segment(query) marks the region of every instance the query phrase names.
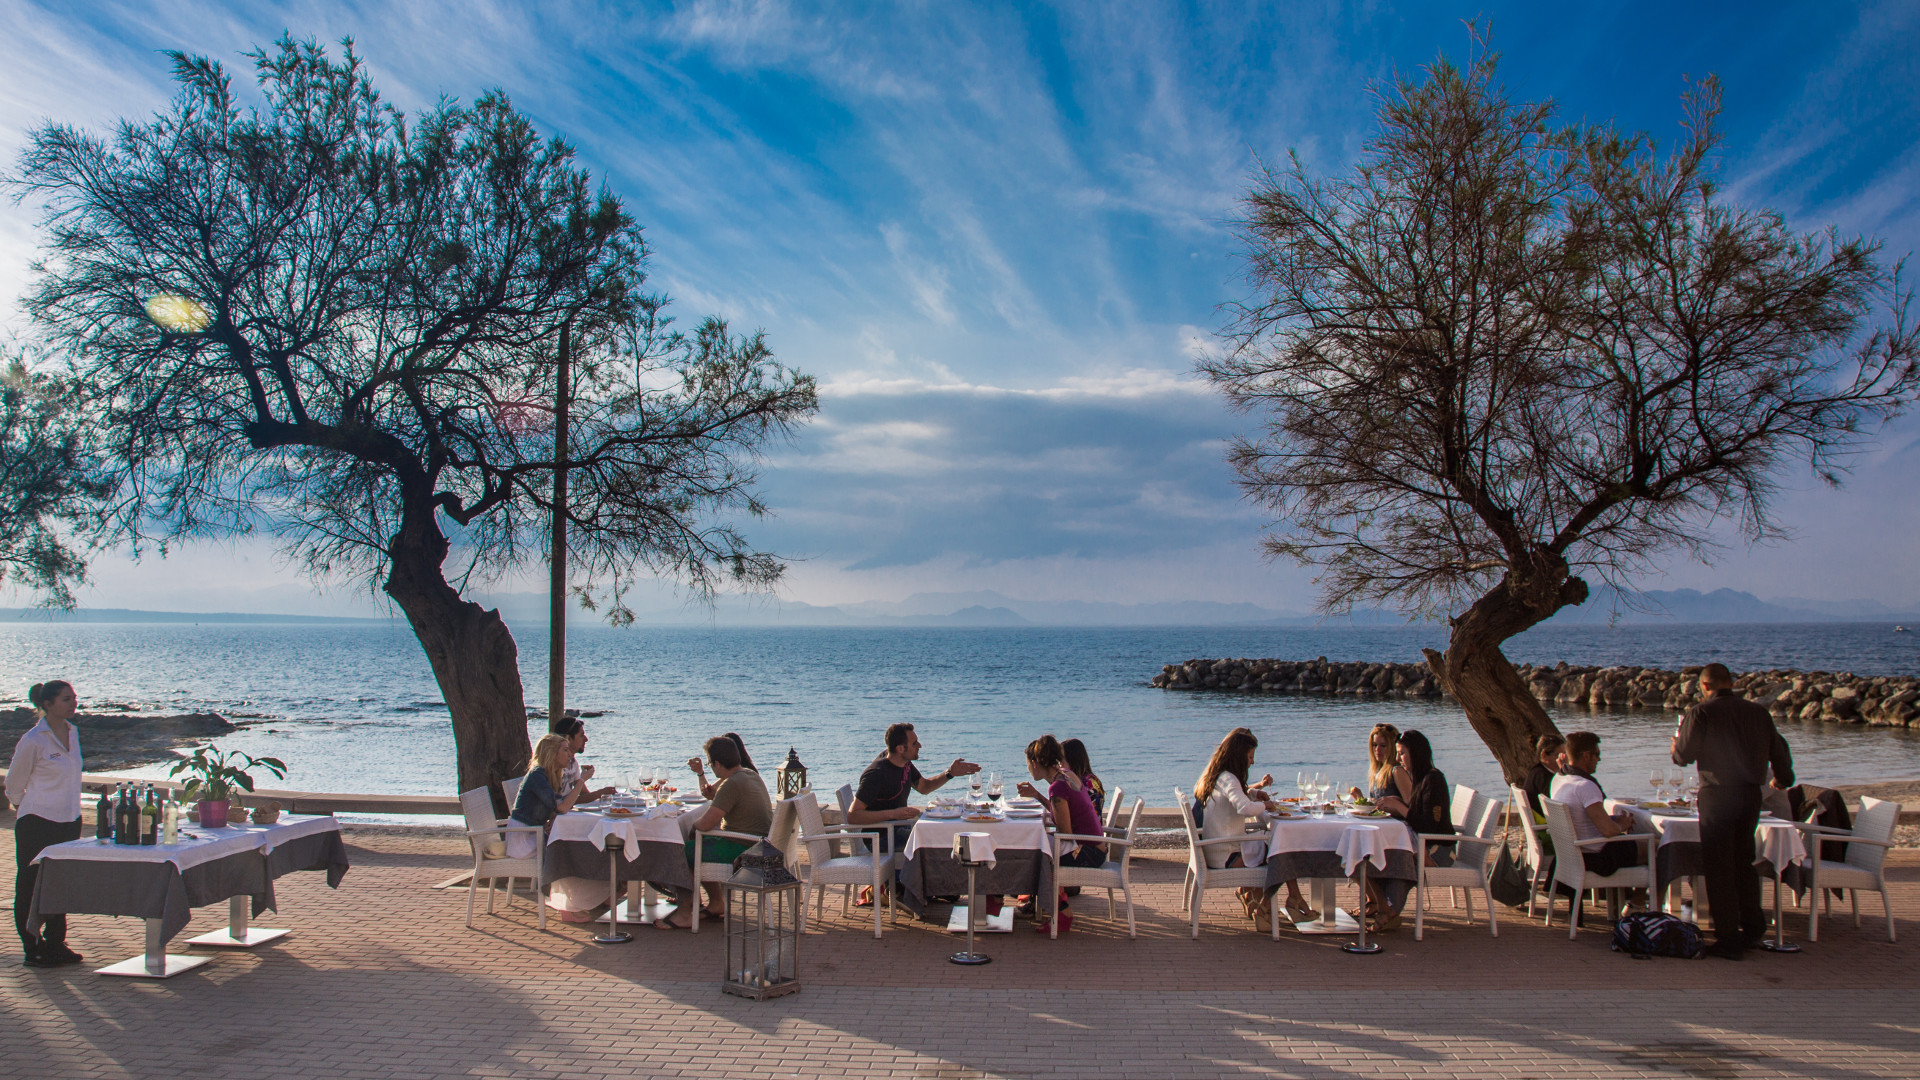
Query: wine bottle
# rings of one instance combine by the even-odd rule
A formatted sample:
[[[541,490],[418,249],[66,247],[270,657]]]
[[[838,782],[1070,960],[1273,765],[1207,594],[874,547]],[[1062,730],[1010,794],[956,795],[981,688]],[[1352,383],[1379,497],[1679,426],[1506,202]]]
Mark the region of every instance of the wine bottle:
[[[161,843],[167,845],[177,844],[178,806],[170,796],[163,797],[161,808]]]
[[[102,788],[96,808],[96,840],[100,843],[112,842],[113,834],[113,809],[108,793]]]
[[[141,813],[141,836],[140,843],[145,846],[157,845],[158,839],[158,820],[159,810],[154,787],[151,783],[146,785]]]
[[[116,801],[114,834],[116,843],[123,845],[137,845],[139,841],[136,829],[137,820],[132,812],[132,799],[125,782],[118,785]]]

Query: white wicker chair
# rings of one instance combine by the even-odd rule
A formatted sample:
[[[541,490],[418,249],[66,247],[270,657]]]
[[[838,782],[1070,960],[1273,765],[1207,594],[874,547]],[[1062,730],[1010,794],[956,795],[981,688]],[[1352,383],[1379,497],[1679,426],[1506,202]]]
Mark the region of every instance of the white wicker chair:
[[[1473,920],[1471,891],[1478,888],[1485,896],[1491,936],[1498,937],[1497,918],[1487,875],[1487,860],[1494,847],[1501,806],[1471,788],[1456,786],[1453,802],[1458,832],[1454,834],[1417,833],[1418,863],[1415,940],[1423,940],[1425,911],[1430,890],[1436,888],[1464,889],[1467,919]],[[1428,852],[1436,843],[1455,841],[1455,862],[1447,867],[1428,866]]]
[[[1053,834],[1052,855],[1055,887],[1053,891],[1053,919],[1050,925],[1050,936],[1057,938],[1060,891],[1064,887],[1105,888],[1108,894],[1110,922],[1116,915],[1114,891],[1118,889],[1125,901],[1128,914],[1128,931],[1130,939],[1136,936],[1134,908],[1130,890],[1130,857],[1144,800],[1136,798],[1124,836],[1116,837],[1106,833],[1099,837],[1062,833]],[[1105,843],[1108,847],[1108,858],[1104,866],[1097,868],[1066,866],[1061,865],[1061,841],[1089,841]]]
[[[1829,889],[1847,889],[1851,899],[1855,928],[1861,926],[1858,893],[1863,890],[1881,893],[1886,914],[1888,941],[1896,941],[1893,914],[1884,876],[1884,863],[1901,807],[1898,802],[1862,797],[1860,811],[1850,831],[1799,823],[1810,854],[1807,861],[1810,905],[1808,939],[1817,942],[1818,921],[1822,906],[1831,908]],[[1844,862],[1816,857],[1826,839],[1846,841],[1847,851]]]
[[[1265,866],[1249,867],[1209,868],[1204,855],[1205,849],[1214,846],[1239,845],[1252,838],[1243,836],[1233,836],[1202,840],[1194,820],[1192,800],[1177,786],[1175,792],[1189,844],[1189,856],[1183,909],[1190,913],[1192,938],[1198,939],[1201,908],[1206,890],[1248,887],[1266,888],[1267,870]],[[1271,905],[1272,933],[1277,939],[1280,904]]]
[[[544,854],[544,830],[538,826],[510,824],[507,820],[496,818],[490,788],[481,787],[464,792],[459,795],[467,827],[466,834],[475,858],[468,892],[466,927],[472,927],[476,891],[481,881],[486,881],[488,891],[487,914],[494,912],[496,882],[505,879],[509,909],[514,903],[513,885],[516,878],[525,877],[530,880],[539,928],[545,930],[546,905],[540,894]],[[512,859],[488,853],[488,848],[496,842],[504,847],[507,834],[531,832],[537,842],[532,858]]]
[[[1117,830],[1119,818],[1124,796],[1124,786],[1114,789],[1107,797],[1105,820],[1103,824],[1105,829],[1109,831],[1109,835],[1116,835],[1110,830]]]
[[[723,883],[731,876],[733,869],[731,863],[708,863],[703,861],[704,842],[711,838],[731,839],[753,844],[766,840],[781,848],[784,856],[788,848],[770,838],[777,836],[785,836],[793,831],[793,821],[796,811],[793,798],[775,804],[773,820],[768,837],[722,830],[698,831],[694,833],[693,867],[694,871],[694,896],[691,929],[696,934],[705,911],[701,886],[708,883]]]
[[[874,902],[874,936],[879,939],[884,931],[880,900],[884,882],[891,885],[893,858],[890,852],[883,851],[837,857],[833,851],[834,842],[852,839],[851,834],[872,827],[849,825],[825,826],[817,800],[808,794],[795,798],[801,841],[806,847],[808,859],[804,881],[815,894],[816,920],[823,919],[825,888],[832,885],[846,885],[847,892],[843,899],[843,913],[850,911],[852,889],[856,886],[872,887]],[[879,833],[864,833],[886,846],[891,834],[890,823]],[[894,907],[893,889],[887,889],[889,918]]]
[[[1523,831],[1525,865],[1528,871],[1529,889],[1527,904],[1527,914],[1530,919],[1534,913],[1536,897],[1541,893],[1544,884],[1550,884],[1554,855],[1547,852],[1542,836],[1547,829],[1547,825],[1534,823],[1531,807],[1526,794],[1519,786],[1509,785],[1513,816]]]
[[[1651,833],[1631,833],[1609,838],[1599,837],[1585,841],[1577,840],[1572,807],[1560,801],[1542,798],[1541,803],[1548,820],[1548,829],[1557,853],[1551,882],[1566,885],[1573,891],[1569,917],[1569,940],[1576,938],[1586,891],[1592,889],[1646,888],[1651,899],[1655,886],[1655,847],[1658,837]],[[1583,859],[1575,856],[1584,848],[1597,847],[1616,840],[1629,840],[1643,845],[1645,849],[1645,865],[1625,867],[1610,875],[1598,875],[1587,870]],[[1546,925],[1550,927],[1555,899],[1551,890],[1547,898]]]
[[[517,795],[525,779],[525,775],[502,781],[502,787],[508,812],[511,815],[517,802]]]

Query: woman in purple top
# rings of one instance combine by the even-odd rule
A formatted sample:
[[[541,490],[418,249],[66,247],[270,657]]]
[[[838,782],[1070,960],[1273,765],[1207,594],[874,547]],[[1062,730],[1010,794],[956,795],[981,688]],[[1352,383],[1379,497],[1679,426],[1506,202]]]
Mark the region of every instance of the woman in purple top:
[[[1049,808],[1058,832],[1090,836],[1104,836],[1098,814],[1084,785],[1076,785],[1069,779],[1063,750],[1055,737],[1049,734],[1033,741],[1025,751],[1032,779],[1048,783],[1047,793],[1043,796],[1033,783],[1022,782],[1018,788],[1019,794],[1043,801]],[[1075,841],[1073,852],[1063,852],[1060,861],[1063,866],[1100,867],[1106,860],[1105,842]],[[1071,927],[1071,915],[1067,908],[1066,892],[1062,888],[1059,901],[1059,933],[1066,933]],[[1038,929],[1045,934],[1052,931],[1048,919],[1043,919]]]

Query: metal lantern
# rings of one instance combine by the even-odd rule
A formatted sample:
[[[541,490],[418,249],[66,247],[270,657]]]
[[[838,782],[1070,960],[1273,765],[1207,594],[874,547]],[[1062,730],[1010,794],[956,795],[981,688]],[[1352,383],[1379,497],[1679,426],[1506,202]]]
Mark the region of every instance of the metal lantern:
[[[802,884],[787,870],[781,850],[763,840],[733,860],[734,871],[724,886],[725,973],[721,989],[728,993],[760,1000],[798,991],[797,964],[802,899]]]
[[[794,797],[807,790],[807,770],[798,757],[796,749],[791,747],[785,763],[776,770],[777,797],[782,800]]]

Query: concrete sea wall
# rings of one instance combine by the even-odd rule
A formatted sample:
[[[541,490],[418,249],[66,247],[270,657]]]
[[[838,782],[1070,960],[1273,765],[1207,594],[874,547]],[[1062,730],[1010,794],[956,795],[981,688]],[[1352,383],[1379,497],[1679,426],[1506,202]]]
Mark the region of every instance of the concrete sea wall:
[[[1260,693],[1348,694],[1397,698],[1442,698],[1442,687],[1426,664],[1327,660],[1322,657],[1310,661],[1244,658],[1198,659],[1166,665],[1150,684],[1167,690]],[[1920,724],[1920,678],[1776,669],[1735,674],[1735,689],[1785,719],[1897,727]],[[1701,701],[1698,666],[1674,671],[1636,666],[1578,667],[1563,663],[1552,666],[1519,665],[1517,669],[1540,702],[1571,706],[1681,710]]]

